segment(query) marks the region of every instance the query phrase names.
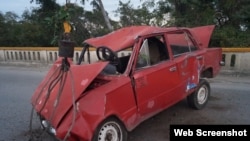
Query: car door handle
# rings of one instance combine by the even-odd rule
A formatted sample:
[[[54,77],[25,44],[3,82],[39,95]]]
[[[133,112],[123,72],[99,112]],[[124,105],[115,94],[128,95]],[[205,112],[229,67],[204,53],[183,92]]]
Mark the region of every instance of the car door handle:
[[[203,59],[203,56],[197,56],[196,59],[199,60]]]
[[[173,72],[177,70],[176,66],[172,67],[168,70],[171,72]]]

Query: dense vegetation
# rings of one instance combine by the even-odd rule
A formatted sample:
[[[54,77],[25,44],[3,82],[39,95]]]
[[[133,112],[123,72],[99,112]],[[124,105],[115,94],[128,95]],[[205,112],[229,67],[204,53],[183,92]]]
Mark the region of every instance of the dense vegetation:
[[[175,26],[179,26],[192,27],[205,25],[216,24],[217,26],[212,38],[212,46],[235,47],[239,47],[250,46],[250,40],[248,36],[250,35],[250,0],[168,0],[141,0],[140,6],[134,8],[130,1],[126,2],[120,0],[116,12],[117,17],[121,20],[118,21],[112,20],[105,11],[101,0],[88,0],[90,1],[80,0],[81,4],[69,3],[69,0],[66,0],[67,4],[65,5],[59,5],[56,0],[31,0],[31,2],[35,2],[39,5],[37,8],[24,11],[20,17],[16,13],[10,12],[4,13],[0,11],[0,46],[44,46],[57,46],[57,42],[63,31],[62,21],[69,20],[73,28],[72,35],[78,46],[81,46],[82,41],[88,38],[102,35],[111,31],[125,26],[136,25],[152,25],[164,27]],[[91,2],[93,9],[92,11],[88,11],[83,8],[83,5],[87,2]]]

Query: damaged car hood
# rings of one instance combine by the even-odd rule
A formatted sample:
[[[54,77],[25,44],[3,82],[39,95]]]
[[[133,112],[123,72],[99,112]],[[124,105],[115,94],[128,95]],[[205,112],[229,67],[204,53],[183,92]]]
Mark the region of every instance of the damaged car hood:
[[[31,102],[36,111],[43,117],[49,120],[50,123],[55,127],[57,127],[59,123],[64,116],[67,112],[72,106],[73,101],[76,101],[83,93],[90,84],[95,78],[103,69],[109,62],[96,62],[98,63],[83,65],[71,65],[69,71],[64,73],[65,78],[64,82],[60,83],[60,81],[56,82],[61,72],[61,66],[59,63],[55,63],[51,68],[40,84],[35,91],[31,99]],[[60,87],[62,83],[64,83],[62,88],[60,91]],[[61,61],[56,61],[59,62]]]

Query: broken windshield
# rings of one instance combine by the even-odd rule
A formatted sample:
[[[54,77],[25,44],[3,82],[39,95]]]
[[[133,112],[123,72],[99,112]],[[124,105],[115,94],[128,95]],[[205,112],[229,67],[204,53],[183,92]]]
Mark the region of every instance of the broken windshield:
[[[81,64],[90,64],[98,62],[108,61],[109,63],[104,69],[102,72],[105,74],[109,74],[113,75],[120,74],[124,73],[127,68],[128,63],[131,55],[132,53],[132,47],[129,47],[125,49],[116,52],[112,51],[109,47],[102,46],[97,48],[91,48],[87,46],[86,48],[86,45],[83,49],[78,62],[79,66]]]

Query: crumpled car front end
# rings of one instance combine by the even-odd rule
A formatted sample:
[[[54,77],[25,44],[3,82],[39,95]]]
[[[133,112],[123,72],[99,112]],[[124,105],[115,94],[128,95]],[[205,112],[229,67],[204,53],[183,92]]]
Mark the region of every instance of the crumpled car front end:
[[[84,97],[90,93],[96,88],[105,84],[110,81],[104,80],[100,80],[96,78],[106,66],[108,62],[97,62],[92,64],[78,65],[74,65],[71,59],[67,59],[71,67],[66,71],[63,69],[62,64],[64,58],[59,58],[53,65],[35,91],[31,99],[31,103],[35,111],[38,115],[40,119],[41,125],[45,131],[61,140],[67,139],[67,140],[79,140],[79,138],[87,140],[92,137],[92,133],[90,125],[93,126],[93,123],[88,123],[85,118],[88,118],[88,116],[83,116],[84,112],[80,109],[79,101]],[[100,107],[104,103],[104,99],[101,95],[94,100],[98,102]],[[92,106],[87,104],[91,102],[87,102],[85,106]],[[75,137],[74,134],[78,134]]]

